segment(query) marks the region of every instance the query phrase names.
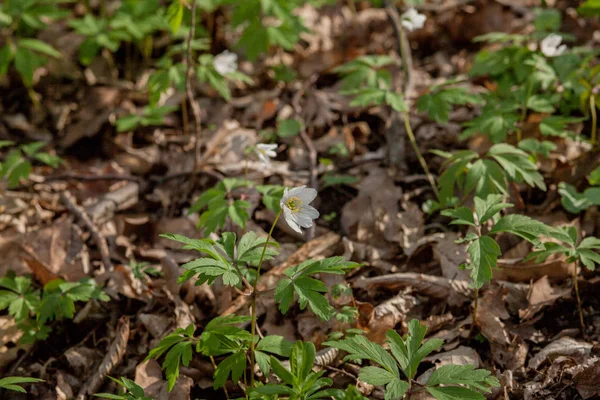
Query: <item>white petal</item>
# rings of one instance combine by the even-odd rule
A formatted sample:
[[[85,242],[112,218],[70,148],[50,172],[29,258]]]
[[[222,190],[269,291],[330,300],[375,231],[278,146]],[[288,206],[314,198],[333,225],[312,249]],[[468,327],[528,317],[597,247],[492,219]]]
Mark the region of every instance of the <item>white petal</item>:
[[[297,223],[292,212],[286,207],[282,206],[284,217],[285,220],[290,227],[295,231],[301,234],[302,234],[302,231],[300,227]]]
[[[304,188],[300,191],[299,191],[297,195],[303,203],[303,205],[307,205],[315,199],[317,195],[317,191],[315,189],[311,188]]]
[[[269,157],[273,158],[277,156],[277,153],[275,151],[269,150],[267,150],[263,153]]]
[[[313,224],[313,220],[309,217],[300,213],[298,213],[294,215],[295,222],[299,225],[304,228],[308,228],[312,227]]]
[[[288,198],[295,197],[299,197],[301,192],[306,188],[306,184],[302,186],[293,188],[287,192],[288,194]]]
[[[309,205],[304,205],[300,211],[299,210],[299,214],[304,215],[312,219],[317,219],[320,215],[319,211],[313,207]]]

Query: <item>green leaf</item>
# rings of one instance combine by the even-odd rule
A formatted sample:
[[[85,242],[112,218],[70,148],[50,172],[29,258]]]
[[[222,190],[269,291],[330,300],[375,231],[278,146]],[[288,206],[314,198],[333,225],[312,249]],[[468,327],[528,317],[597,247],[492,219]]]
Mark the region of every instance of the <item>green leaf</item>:
[[[246,366],[246,358],[244,352],[239,352],[231,355],[224,359],[217,367],[214,374],[214,379],[213,388],[216,389],[224,386],[230,375],[233,382],[238,382],[244,373]]]
[[[184,9],[184,5],[182,1],[178,0],[174,0],[169,6],[167,10],[167,20],[172,31],[175,35],[178,32],[182,22]]]
[[[26,393],[26,391],[21,387],[17,385],[28,383],[34,383],[45,382],[44,380],[36,378],[26,377],[13,376],[11,377],[5,377],[0,379],[0,389],[5,389],[14,391],[22,393]]]
[[[17,41],[18,44],[17,47],[26,49],[30,50],[52,57],[57,58],[61,58],[61,53],[48,44],[39,40],[35,39],[26,38],[22,38]]]
[[[510,179],[517,182],[524,182],[533,187],[537,187],[545,191],[546,189],[543,176],[538,172],[535,164],[531,162],[527,154],[521,150],[507,144],[497,144],[491,147],[488,154],[498,162],[506,172]]]
[[[391,382],[386,386],[386,390],[384,394],[384,400],[393,400],[402,399],[407,391],[409,387],[408,383],[404,381],[399,379],[395,379],[395,380]]]
[[[277,134],[279,136],[285,138],[289,137],[293,137],[297,135],[301,132],[302,128],[301,122],[296,119],[288,119],[284,120],[279,120],[277,124],[278,125]]]
[[[434,371],[427,381],[427,386],[448,385],[463,385],[483,392],[490,393],[491,391],[488,386],[497,387],[496,379],[490,376],[490,372],[484,369],[475,369],[475,366],[471,365],[453,365],[451,364],[440,367]]]
[[[333,309],[329,304],[328,300],[320,293],[325,293],[328,291],[326,286],[321,281],[303,276],[292,281],[294,290],[298,295],[300,308],[304,309],[308,303],[312,312],[318,316],[323,320],[328,320],[332,317]]]
[[[237,262],[257,263],[260,259],[266,239],[257,237],[256,233],[250,231],[243,236],[238,246],[238,255]],[[279,247],[278,243],[270,241],[264,255],[264,260],[272,259],[278,252],[271,247]]]
[[[527,101],[527,107],[532,110],[537,112],[546,113],[550,113],[554,112],[554,107],[551,102],[548,98],[541,95],[534,95],[529,97]]]
[[[382,368],[376,367],[371,367],[369,366],[361,368],[359,378],[363,381],[372,385],[380,386],[381,385],[386,385],[390,382],[398,378],[393,374]]]
[[[476,226],[473,216],[473,212],[469,208],[465,207],[460,207],[455,209],[443,210],[440,214],[446,216],[453,218],[454,220],[449,223],[452,224]]]
[[[393,109],[398,112],[404,112],[408,110],[402,94],[394,92],[389,91],[385,93],[385,102]]]
[[[466,89],[457,87],[451,88],[442,88],[441,90],[433,91],[418,98],[417,105],[418,109],[422,112],[426,111],[431,119],[439,123],[443,123],[447,122],[453,105],[476,104],[481,104],[482,100],[478,95],[470,94]]]
[[[489,236],[482,236],[471,243],[467,250],[470,256],[471,262],[467,268],[472,269],[471,276],[473,284],[476,288],[480,288],[486,283],[490,282],[492,275],[492,268],[495,268],[497,264],[497,259],[501,254],[500,246]]]
[[[338,341],[331,341],[323,343],[326,346],[336,348],[350,353],[344,358],[347,360],[368,360],[377,363],[394,376],[399,377],[399,371],[396,363],[393,357],[381,346],[375,343],[371,342],[366,338],[362,336],[354,336]]]
[[[324,183],[323,188],[332,186],[347,185],[351,185],[356,183],[360,180],[358,177],[350,175],[335,175],[326,173],[323,177],[323,181]]]
[[[261,351],[270,353],[285,357],[289,357],[289,355],[292,349],[292,343],[287,340],[283,337],[278,335],[269,335],[260,340],[257,345],[256,349]]]
[[[228,207],[228,214],[231,219],[231,221],[242,228],[245,228],[246,222],[249,220],[250,216],[248,213],[248,211],[251,207],[250,203],[246,201],[242,200],[236,200]]]
[[[478,217],[479,225],[481,225],[494,216],[504,208],[509,208],[513,206],[512,204],[503,202],[504,196],[500,195],[490,195],[484,200],[476,196],[474,200],[475,206],[475,212]]]
[[[533,219],[527,216],[517,214],[513,214],[502,217],[494,226],[490,232],[490,234],[496,234],[500,232],[506,232],[511,233],[523,238],[532,243],[537,244],[541,235],[549,236],[553,229],[539,221]]]
[[[18,48],[14,55],[14,59],[15,67],[21,76],[26,86],[33,86],[33,77],[35,70],[43,64],[45,60],[43,57],[37,55],[33,52],[25,48]]]
[[[452,386],[448,387],[426,387],[426,390],[434,397],[438,400],[485,400],[485,396],[473,390],[467,388],[461,387]]]
[[[160,342],[157,347],[151,350],[146,359],[147,360],[152,358],[157,359],[166,353],[162,367],[166,373],[169,392],[174,387],[176,380],[179,375],[179,369],[181,364],[188,366],[192,358],[192,352],[194,327],[193,325],[189,325],[186,329],[179,328],[171,334],[163,338]]]
[[[583,193],[577,192],[576,187],[561,181],[558,186],[558,191],[561,196],[561,203],[566,210],[572,213],[577,214],[585,210],[594,205],[600,205],[600,187],[587,188]]]

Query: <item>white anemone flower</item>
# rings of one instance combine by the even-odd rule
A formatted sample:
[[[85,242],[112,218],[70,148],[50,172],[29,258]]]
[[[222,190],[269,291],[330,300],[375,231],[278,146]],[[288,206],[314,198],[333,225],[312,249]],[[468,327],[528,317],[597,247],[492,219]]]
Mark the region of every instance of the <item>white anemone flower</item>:
[[[541,52],[548,57],[553,57],[558,56],[562,54],[567,50],[567,46],[563,43],[561,46],[562,38],[560,35],[553,33],[544,38],[541,42],[540,45]]]
[[[408,31],[412,31],[423,28],[426,20],[426,16],[424,14],[420,14],[416,9],[410,8],[401,15],[401,22],[403,27]]]
[[[267,169],[270,165],[270,158],[273,158],[277,156],[276,149],[278,147],[277,144],[265,144],[261,143],[256,145],[255,150],[258,157]]]
[[[238,66],[237,61],[238,57],[236,53],[231,52],[226,50],[214,57],[213,63],[216,71],[221,75],[225,75],[236,71]]]
[[[298,233],[302,233],[301,228],[310,228],[313,224],[313,220],[318,218],[320,214],[315,208],[309,205],[317,196],[317,191],[312,188],[306,188],[306,185],[289,190],[286,187],[280,203],[286,221],[289,226]]]

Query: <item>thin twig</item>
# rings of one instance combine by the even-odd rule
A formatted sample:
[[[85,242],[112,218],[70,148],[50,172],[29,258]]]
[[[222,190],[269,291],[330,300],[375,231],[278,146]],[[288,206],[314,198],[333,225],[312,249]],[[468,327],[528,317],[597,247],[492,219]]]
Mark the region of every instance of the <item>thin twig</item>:
[[[201,114],[199,106],[195,99],[192,88],[193,69],[194,65],[192,58],[193,49],[191,44],[195,34],[196,13],[197,5],[197,1],[192,1],[191,12],[191,25],[187,40],[187,51],[186,60],[187,66],[185,88],[186,86],[186,97],[192,109],[194,120],[194,146],[195,150],[194,165],[194,171],[197,172],[199,168],[200,164],[201,129]]]
[[[96,244],[100,253],[102,261],[107,271],[113,271],[114,267],[112,263],[108,246],[106,239],[104,236],[94,224],[89,216],[84,209],[77,205],[71,194],[68,191],[60,192],[60,199],[68,210],[76,216],[83,223],[90,233]]]

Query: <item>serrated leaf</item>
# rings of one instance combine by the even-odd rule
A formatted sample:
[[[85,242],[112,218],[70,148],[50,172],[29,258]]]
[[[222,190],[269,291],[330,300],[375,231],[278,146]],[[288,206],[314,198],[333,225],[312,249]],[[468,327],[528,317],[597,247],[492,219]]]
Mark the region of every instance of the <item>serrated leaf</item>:
[[[372,385],[380,386],[381,385],[386,385],[392,381],[398,378],[394,375],[383,368],[368,366],[364,367],[360,370],[359,378],[363,381]]]
[[[224,386],[230,375],[233,382],[238,382],[244,373],[246,366],[246,358],[244,352],[238,352],[229,356],[219,363],[216,370],[215,369],[213,388],[216,389]]]
[[[492,275],[492,269],[497,266],[497,259],[501,254],[500,246],[489,236],[482,236],[471,243],[467,250],[470,256],[471,261],[468,267],[471,271],[471,277],[475,288],[480,288],[486,283],[490,282]]]
[[[485,400],[485,396],[473,390],[467,388],[454,386],[448,387],[426,387],[426,390],[434,397],[438,400]]]
[[[509,208],[513,206],[512,204],[503,202],[504,196],[502,195],[488,195],[485,200],[478,197],[475,197],[474,201],[475,205],[475,212],[478,217],[479,225],[481,225],[488,220],[496,215],[500,211],[505,208]]]
[[[476,225],[473,217],[473,213],[470,208],[464,207],[460,207],[455,209],[443,210],[440,214],[446,216],[453,218],[453,221],[450,222],[450,224],[464,225],[469,225],[475,227]]]
[[[539,238],[543,235],[547,236],[551,234],[552,228],[539,221],[533,219],[527,216],[517,214],[513,214],[502,217],[494,226],[491,230],[489,234],[496,234],[500,232],[506,232],[514,234],[525,239],[530,242],[535,244],[539,243]]]

